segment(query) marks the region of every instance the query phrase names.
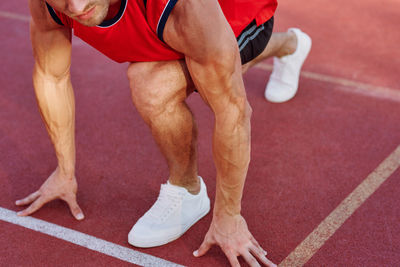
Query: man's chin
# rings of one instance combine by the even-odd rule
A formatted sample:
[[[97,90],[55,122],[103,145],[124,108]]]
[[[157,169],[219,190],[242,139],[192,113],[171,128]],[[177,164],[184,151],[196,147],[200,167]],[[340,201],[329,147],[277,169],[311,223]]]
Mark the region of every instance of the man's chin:
[[[75,18],[79,23],[85,26],[90,27],[98,26],[99,25],[104,21],[106,13],[104,14],[100,13],[102,14],[94,14],[92,17],[85,20],[80,20],[79,18]]]
[[[84,21],[80,21],[78,20],[79,23],[85,26],[89,27],[93,27],[98,25],[102,23],[100,22]]]

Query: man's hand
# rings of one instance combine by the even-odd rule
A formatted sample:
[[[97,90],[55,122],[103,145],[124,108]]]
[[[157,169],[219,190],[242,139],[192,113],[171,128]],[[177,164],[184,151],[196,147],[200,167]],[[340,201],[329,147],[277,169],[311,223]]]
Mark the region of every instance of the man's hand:
[[[29,205],[29,207],[17,213],[19,217],[20,216],[27,216],[35,212],[39,209],[45,204],[55,199],[61,199],[65,201],[69,206],[71,212],[74,217],[78,220],[82,220],[84,217],[83,213],[76,200],[77,186],[77,182],[75,176],[69,177],[61,174],[58,167],[49,177],[45,182],[40,188],[39,190],[31,194],[25,198],[20,200],[16,200],[16,205],[21,206],[25,205]]]
[[[210,228],[207,233],[203,242],[199,248],[193,253],[195,257],[203,256],[214,245],[220,246],[232,266],[236,267],[240,266],[237,256],[242,256],[251,267],[260,266],[259,261],[265,266],[276,267],[276,265],[266,258],[267,252],[262,248],[249,231],[245,220],[241,215],[231,216],[226,215],[218,217],[214,215]]]

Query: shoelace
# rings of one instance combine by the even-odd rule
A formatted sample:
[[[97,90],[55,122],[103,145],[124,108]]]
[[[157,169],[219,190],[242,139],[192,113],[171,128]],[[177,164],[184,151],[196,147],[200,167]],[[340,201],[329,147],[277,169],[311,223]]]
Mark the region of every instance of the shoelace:
[[[183,194],[182,192],[178,192],[174,190],[169,190],[169,188],[163,185],[161,188],[161,190],[156,202],[154,204],[150,210],[148,211],[148,215],[161,222],[165,221],[170,215],[173,212],[181,205],[183,198]]]

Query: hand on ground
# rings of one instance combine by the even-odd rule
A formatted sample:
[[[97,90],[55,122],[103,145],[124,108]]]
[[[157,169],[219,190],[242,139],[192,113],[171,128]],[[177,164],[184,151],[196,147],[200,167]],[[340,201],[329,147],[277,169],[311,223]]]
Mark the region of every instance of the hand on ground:
[[[61,199],[65,201],[68,205],[73,216],[78,220],[82,220],[84,217],[83,213],[76,200],[77,186],[77,182],[75,177],[66,177],[61,174],[58,168],[57,168],[37,191],[22,199],[16,201],[16,205],[21,206],[25,205],[29,205],[27,208],[17,213],[18,216],[27,216],[35,212],[39,209],[45,204],[55,199]]]
[[[197,251],[193,253],[195,257],[203,256],[214,245],[219,245],[233,267],[239,267],[240,265],[237,257],[241,255],[251,267],[261,266],[260,263],[269,267],[275,267],[277,266],[266,257],[267,253],[259,244],[249,231],[245,220],[241,215],[231,216],[226,215],[219,218],[214,216],[209,230],[208,231],[203,242]]]

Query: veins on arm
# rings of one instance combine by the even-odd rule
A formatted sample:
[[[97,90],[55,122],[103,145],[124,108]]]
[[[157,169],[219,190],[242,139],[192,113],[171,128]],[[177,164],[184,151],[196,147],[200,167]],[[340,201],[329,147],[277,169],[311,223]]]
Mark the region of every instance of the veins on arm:
[[[240,57],[236,39],[219,6],[217,1],[205,1],[188,0],[178,2],[167,22],[164,34],[165,41],[173,48],[185,55],[185,60],[194,83],[201,96],[214,112],[215,118],[215,124],[213,138],[213,151],[214,159],[217,170],[217,186],[216,207],[222,209],[231,214],[240,212],[240,203],[250,156],[250,121],[251,109],[247,100],[242,77]]]

